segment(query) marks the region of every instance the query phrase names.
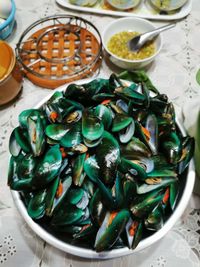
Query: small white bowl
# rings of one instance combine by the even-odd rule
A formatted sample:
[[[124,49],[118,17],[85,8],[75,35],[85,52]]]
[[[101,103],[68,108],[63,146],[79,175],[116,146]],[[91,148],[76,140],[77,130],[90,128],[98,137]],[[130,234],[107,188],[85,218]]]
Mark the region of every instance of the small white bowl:
[[[118,19],[112,22],[107,26],[102,35],[102,42],[105,49],[108,54],[109,54],[111,62],[112,62],[116,65],[124,69],[130,70],[135,69],[142,68],[146,66],[152,62],[159,53],[162,47],[162,37],[160,33],[157,38],[155,40],[156,52],[150,57],[140,60],[130,60],[121,58],[112,53],[108,50],[107,45],[111,37],[115,34],[124,31],[135,31],[141,33],[147,32],[156,29],[156,28],[152,23],[147,20],[135,17],[126,17],[128,18],[124,18]]]

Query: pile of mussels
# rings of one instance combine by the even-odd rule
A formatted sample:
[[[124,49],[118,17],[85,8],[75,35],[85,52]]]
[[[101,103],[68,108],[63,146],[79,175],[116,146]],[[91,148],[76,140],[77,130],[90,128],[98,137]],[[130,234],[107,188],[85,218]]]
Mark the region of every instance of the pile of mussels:
[[[19,116],[19,125],[11,134],[9,146],[11,156],[9,169],[8,184],[11,189],[20,191],[30,217],[38,222],[45,222],[52,231],[67,236],[70,243],[86,246],[99,252],[113,248],[128,247],[134,249],[145,235],[152,231],[156,231],[161,228],[166,220],[174,210],[179,192],[179,182],[193,154],[194,146],[194,139],[188,136],[183,137],[175,121],[175,114],[173,104],[169,103],[166,95],[158,93],[152,95],[145,83],[127,83],[112,74],[109,79],[97,79],[83,85],[70,84],[64,92],[57,91],[52,96],[40,109],[34,109],[24,110]]]

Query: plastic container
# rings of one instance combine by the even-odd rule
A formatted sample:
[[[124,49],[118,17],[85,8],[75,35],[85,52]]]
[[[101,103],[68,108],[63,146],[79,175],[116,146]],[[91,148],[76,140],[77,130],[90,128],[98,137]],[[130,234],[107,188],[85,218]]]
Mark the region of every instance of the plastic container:
[[[12,8],[11,12],[9,16],[5,21],[6,22],[1,23],[0,26],[0,39],[3,40],[7,38],[12,32],[14,28],[15,22],[15,16],[16,8],[14,0],[11,0],[12,4]]]
[[[0,106],[6,104],[12,100],[18,95],[21,90],[22,86],[22,74],[20,69],[16,61],[16,58],[13,49],[4,41],[0,40]]]

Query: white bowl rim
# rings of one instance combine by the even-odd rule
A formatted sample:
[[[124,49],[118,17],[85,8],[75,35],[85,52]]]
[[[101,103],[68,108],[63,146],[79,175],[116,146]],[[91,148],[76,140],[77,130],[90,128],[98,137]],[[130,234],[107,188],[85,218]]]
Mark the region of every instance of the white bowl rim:
[[[21,199],[20,192],[11,190],[11,194],[14,202],[19,212],[23,218],[32,230],[41,238],[51,245],[63,251],[74,255],[79,257],[91,259],[98,259],[102,260],[120,257],[134,253],[144,249],[148,247],[164,237],[167,232],[171,229],[183,213],[187,206],[192,193],[195,181],[195,175],[194,160],[192,159],[189,165],[188,172],[185,185],[182,196],[179,201],[174,211],[165,223],[163,227],[159,230],[148,237],[142,240],[136,248],[137,249],[132,250],[127,247],[98,253],[91,249],[88,249],[72,245],[60,240],[47,231],[38,224],[32,220],[28,214],[25,206]],[[39,108],[57,91],[64,91],[68,85],[68,84],[59,87],[38,103],[34,108]],[[81,84],[89,82],[95,78],[91,78],[87,79],[76,81],[77,84]],[[183,135],[187,134],[185,130],[178,120],[176,122]]]
[[[137,60],[132,60],[126,59],[119,57],[111,52],[112,51],[108,50],[107,45],[105,42],[105,38],[104,37],[107,30],[115,24],[121,21],[125,21],[128,20],[145,22],[146,23],[153,27],[155,29],[156,29],[155,25],[149,21],[145,19],[137,17],[123,17],[125,18],[120,18],[111,22],[107,26],[104,30],[102,34],[102,42],[103,46],[107,53],[114,57],[115,58],[119,60],[124,62],[125,63],[142,63],[150,60],[157,56],[162,48],[163,44],[163,40],[162,33],[160,33],[158,38],[160,39],[160,44],[158,48],[155,53],[151,56],[143,59]]]

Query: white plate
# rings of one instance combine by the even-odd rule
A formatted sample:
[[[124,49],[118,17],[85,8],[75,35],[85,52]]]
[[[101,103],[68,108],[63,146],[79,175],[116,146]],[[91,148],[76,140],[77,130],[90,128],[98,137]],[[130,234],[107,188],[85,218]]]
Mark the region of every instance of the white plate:
[[[93,250],[71,245],[67,243],[62,241],[54,236],[43,228],[38,224],[34,222],[28,214],[25,206],[22,200],[19,192],[10,190],[14,201],[14,202],[20,213],[26,222],[35,233],[44,240],[48,243],[57,248],[68,253],[81,257],[93,259],[109,259],[131,254],[141,250],[151,245],[161,239],[174,225],[181,216],[186,208],[192,193],[195,179],[195,174],[194,163],[192,159],[189,166],[188,174],[186,178],[185,188],[183,190],[180,200],[173,213],[165,223],[163,227],[159,230],[150,236],[142,240],[134,251],[127,248],[116,249],[110,250],[112,251],[98,253]],[[35,106],[34,108],[39,108],[56,92],[54,91],[51,93]],[[93,80],[93,78],[76,81],[76,84],[81,84],[89,82]],[[178,121],[177,124],[181,131],[183,135],[185,135],[185,131],[182,126]],[[56,89],[60,91],[65,91],[67,84]]]
[[[130,12],[121,11],[117,11],[105,9],[102,8],[102,4],[104,0],[102,0],[92,7],[83,7],[74,5],[69,2],[69,0],[56,0],[56,2],[60,5],[64,7],[72,10],[85,12],[114,16],[134,16],[148,19],[157,20],[164,20],[162,21],[169,20],[177,20],[183,18],[189,14],[192,8],[192,0],[188,0],[188,2],[180,9],[167,15],[161,15],[157,13],[157,15],[154,9],[150,7],[150,4],[146,1],[148,0],[143,0],[141,4]]]

